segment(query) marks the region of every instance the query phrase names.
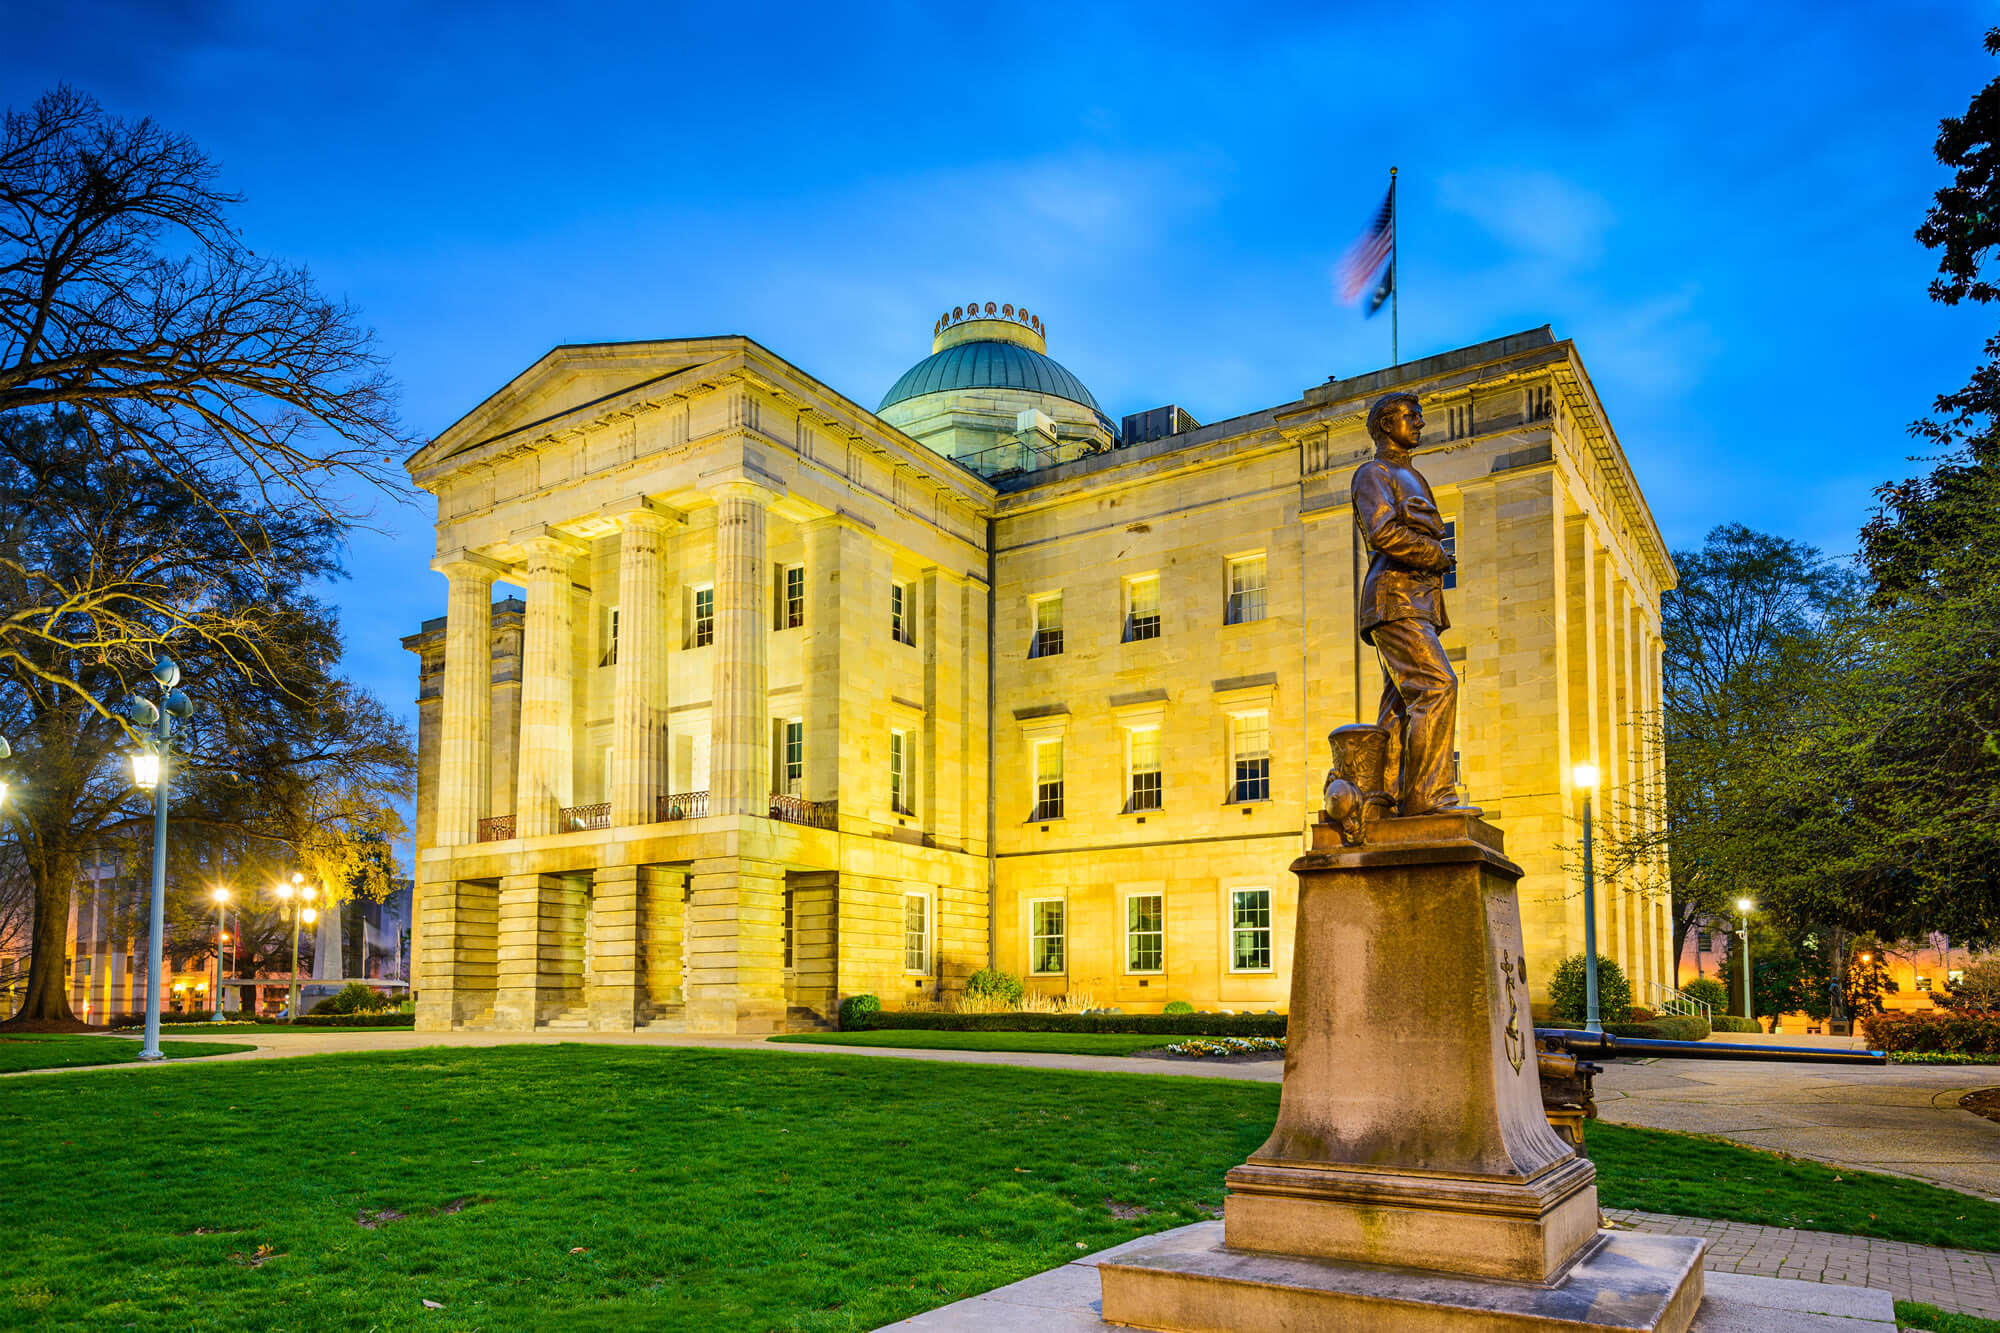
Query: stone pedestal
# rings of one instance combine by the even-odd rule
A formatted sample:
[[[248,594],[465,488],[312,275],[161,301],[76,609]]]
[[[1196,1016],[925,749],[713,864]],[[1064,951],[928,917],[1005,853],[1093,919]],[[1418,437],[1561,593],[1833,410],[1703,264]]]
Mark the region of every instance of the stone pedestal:
[[[1301,880],[1285,1075],[1279,1117],[1268,1141],[1227,1176],[1223,1247],[1102,1267],[1105,1319],[1159,1329],[1350,1326],[1386,1329],[1487,1326],[1526,1329],[1591,1326],[1594,1308],[1615,1328],[1685,1330],[1700,1298],[1700,1240],[1666,1237],[1667,1249],[1635,1267],[1599,1231],[1593,1166],[1550,1128],[1542,1111],[1515,884],[1522,872],[1504,856],[1499,831],[1468,812],[1381,821],[1363,848],[1343,848],[1331,827],[1317,828],[1314,848],[1291,867]],[[1557,1298],[1610,1281],[1616,1301]],[[1451,1309],[1427,1308],[1426,1290]]]

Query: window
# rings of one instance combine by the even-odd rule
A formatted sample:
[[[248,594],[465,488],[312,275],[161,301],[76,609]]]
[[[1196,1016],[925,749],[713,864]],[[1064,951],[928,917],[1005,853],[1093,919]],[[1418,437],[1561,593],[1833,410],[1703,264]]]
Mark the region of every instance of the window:
[[[802,789],[803,771],[803,722],[799,719],[790,719],[782,723],[780,759],[781,791],[786,794],[799,795]]]
[[[1160,636],[1160,592],[1158,575],[1131,579],[1127,584],[1127,610],[1123,639],[1127,642],[1155,639]]]
[[[1029,656],[1035,658],[1061,654],[1064,650],[1063,611],[1061,594],[1036,599],[1032,604],[1033,634]]]
[[[1964,969],[1950,969],[1947,973],[1947,986],[1953,988],[1957,988],[1963,984],[1965,975]]]
[[[1259,712],[1235,715],[1231,720],[1233,767],[1232,802],[1248,802],[1270,800],[1270,764],[1268,714]]]
[[[693,592],[693,612],[690,645],[697,648],[713,645],[715,630],[714,592],[713,586],[696,587]]]
[[[897,814],[913,814],[913,803],[910,798],[909,763],[910,738],[909,733],[893,729],[890,734],[890,799],[892,808]]]
[[[1065,904],[1060,898],[1030,901],[1030,970],[1033,975],[1060,974],[1066,971]]]
[[[1918,973],[1915,977],[1915,989],[1920,992],[1930,992],[1933,988],[1931,976]]]
[[[1129,772],[1127,811],[1152,811],[1161,809],[1162,795],[1160,752],[1160,731],[1158,727],[1134,728],[1128,732]]]
[[[1456,520],[1446,520],[1442,542],[1445,552],[1455,558],[1456,552]],[[1457,587],[1457,573],[1455,567],[1443,575],[1442,586],[1448,590]]]
[[[1471,420],[1472,410],[1470,404],[1465,406],[1448,408],[1448,439],[1462,439],[1471,432]]]
[[[1546,385],[1527,389],[1527,419],[1532,420],[1548,419],[1553,413],[1553,404],[1552,389]]]
[[[1131,973],[1156,973],[1163,970],[1164,946],[1163,894],[1132,894],[1127,899],[1126,970]]]
[[[1696,953],[1710,953],[1714,952],[1711,934],[1708,930],[1697,930],[1696,935]]]
[[[906,972],[925,974],[930,973],[930,916],[928,895],[918,892],[905,893],[905,951],[904,964]]]
[[[1231,971],[1270,971],[1272,967],[1270,890],[1265,889],[1232,890],[1231,897]]]
[[[778,629],[801,628],[805,622],[805,571],[802,565],[789,565],[781,570]]]
[[[1035,743],[1035,803],[1031,820],[1050,820],[1063,818],[1064,806],[1063,746],[1062,740],[1048,740]]]
[[[611,666],[616,664],[618,653],[619,611],[616,606],[606,608],[605,619],[604,647],[600,657],[599,666]]]
[[[783,953],[783,966],[787,969],[794,968],[794,890],[787,888],[784,892]]]
[[[891,626],[893,640],[905,644],[914,644],[914,593],[913,585],[898,582],[892,584]]]
[[[1264,619],[1266,610],[1266,559],[1263,554],[1230,560],[1228,567],[1229,589],[1225,620],[1226,624],[1240,624]]]

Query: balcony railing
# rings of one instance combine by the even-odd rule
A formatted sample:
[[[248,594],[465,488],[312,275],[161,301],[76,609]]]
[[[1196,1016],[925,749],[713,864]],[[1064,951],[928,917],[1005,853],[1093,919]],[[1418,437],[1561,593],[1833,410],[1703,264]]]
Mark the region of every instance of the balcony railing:
[[[684,819],[697,819],[705,817],[708,812],[708,792],[704,790],[663,796],[659,798],[658,818],[661,823]]]
[[[477,826],[477,837],[480,842],[511,840],[515,835],[515,818],[512,814],[481,819]]]
[[[558,826],[561,831],[566,832],[608,828],[610,821],[610,806],[608,802],[560,808]]]
[[[837,801],[812,802],[796,796],[780,794],[771,796],[769,811],[771,819],[817,828],[837,829]]]

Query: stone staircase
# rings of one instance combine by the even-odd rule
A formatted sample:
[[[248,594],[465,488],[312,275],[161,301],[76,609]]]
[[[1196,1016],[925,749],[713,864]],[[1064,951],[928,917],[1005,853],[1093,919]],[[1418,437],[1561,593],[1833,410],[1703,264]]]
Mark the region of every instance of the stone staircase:
[[[542,1023],[540,1029],[548,1031],[562,1031],[585,1032],[590,1030],[589,1014],[587,1007],[579,1005],[565,1008]]]
[[[815,1010],[803,1006],[793,1005],[788,1007],[785,1031],[789,1033],[831,1032],[836,1030],[835,1025],[825,1019]]]
[[[663,1032],[682,1033],[686,1031],[685,1009],[682,1003],[648,1004],[635,1025],[635,1032]]]

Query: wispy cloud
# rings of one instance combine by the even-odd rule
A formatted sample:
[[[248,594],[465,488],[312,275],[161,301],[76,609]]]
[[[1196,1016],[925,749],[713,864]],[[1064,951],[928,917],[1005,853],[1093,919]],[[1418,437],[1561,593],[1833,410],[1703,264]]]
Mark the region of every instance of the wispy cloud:
[[[1565,268],[1586,268],[1602,257],[1605,238],[1617,220],[1612,206],[1601,195],[1547,170],[1492,169],[1453,173],[1438,182],[1438,205],[1467,217],[1521,256],[1552,261]]]

